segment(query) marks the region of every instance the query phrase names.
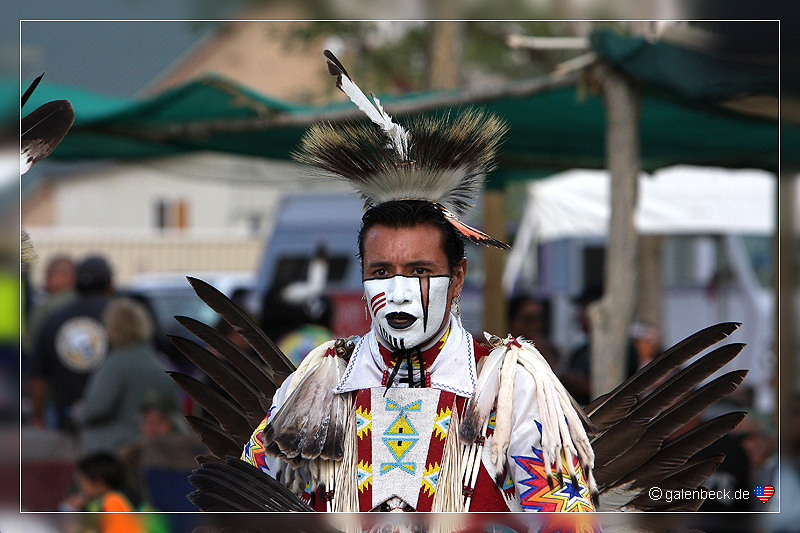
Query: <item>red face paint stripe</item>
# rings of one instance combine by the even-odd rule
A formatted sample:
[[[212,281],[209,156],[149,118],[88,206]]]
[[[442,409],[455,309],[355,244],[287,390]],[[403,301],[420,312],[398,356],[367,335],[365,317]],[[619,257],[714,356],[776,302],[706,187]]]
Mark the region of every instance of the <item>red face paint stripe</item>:
[[[380,303],[380,304],[373,308],[373,314],[377,314],[378,311],[384,307],[385,307],[386,303],[385,300]]]
[[[385,292],[382,292],[377,294],[371,299],[370,303],[373,304],[375,301],[377,299],[385,296]]]

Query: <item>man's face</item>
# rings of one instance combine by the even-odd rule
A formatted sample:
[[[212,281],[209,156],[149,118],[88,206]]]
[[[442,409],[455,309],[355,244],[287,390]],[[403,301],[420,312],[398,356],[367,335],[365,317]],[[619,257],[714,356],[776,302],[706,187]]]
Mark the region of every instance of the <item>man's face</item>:
[[[447,257],[442,247],[441,230],[430,224],[422,224],[413,227],[396,229],[381,225],[376,225],[369,229],[364,238],[362,263],[365,293],[370,314],[382,337],[395,348],[411,348],[422,344],[435,336],[449,319],[448,309],[453,298],[461,293],[466,267],[466,260],[456,266],[453,272],[449,271]]]

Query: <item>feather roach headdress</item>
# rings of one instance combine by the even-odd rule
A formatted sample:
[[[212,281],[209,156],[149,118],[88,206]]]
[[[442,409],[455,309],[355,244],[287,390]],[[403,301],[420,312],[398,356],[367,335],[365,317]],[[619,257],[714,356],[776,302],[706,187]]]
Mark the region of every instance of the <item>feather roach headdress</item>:
[[[359,192],[368,208],[393,200],[424,200],[435,204],[455,229],[471,241],[506,249],[510,246],[458,220],[466,214],[482,184],[484,175],[493,169],[497,148],[508,127],[496,116],[473,109],[451,120],[449,115],[439,118],[422,117],[414,120],[407,129],[397,123],[387,114],[373,93],[369,99],[351,79],[343,66],[331,52],[325,50],[329,73],[337,77],[337,85],[369,118],[373,124],[349,123],[342,125],[314,124],[302,138],[300,150],[293,155],[298,162],[314,166],[351,183]]]

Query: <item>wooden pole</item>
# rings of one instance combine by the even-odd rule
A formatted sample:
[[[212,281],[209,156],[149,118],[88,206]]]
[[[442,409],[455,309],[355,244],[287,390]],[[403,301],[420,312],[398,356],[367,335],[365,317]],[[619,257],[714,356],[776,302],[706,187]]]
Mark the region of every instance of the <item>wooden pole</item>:
[[[640,130],[641,92],[631,81],[609,65],[601,63],[595,71],[602,85],[606,110],[606,159],[611,178],[611,214],[605,259],[604,296],[588,309],[591,325],[591,390],[594,397],[606,393],[624,380],[630,325],[634,316],[638,283],[637,260],[637,236],[634,224],[634,215],[637,199],[637,179],[641,169],[640,146]]]
[[[637,307],[638,319],[642,322],[661,328],[663,323],[661,272],[661,252],[664,239],[662,235],[647,235],[639,237],[639,266],[640,278]]]
[[[776,369],[776,393],[779,407],[780,427],[787,428],[791,420],[798,379],[798,358],[796,301],[798,268],[797,259],[797,229],[795,225],[797,209],[796,200],[798,175],[796,171],[792,172],[787,171],[778,175],[778,189],[776,203],[778,207],[778,227],[776,272],[776,303],[775,338],[780,364],[780,374]],[[787,438],[791,431],[782,431],[781,435],[787,434]],[[784,447],[790,445],[789,441],[783,443]]]
[[[452,89],[460,86],[461,62],[462,62],[463,22],[457,21],[433,21],[430,28],[431,34],[429,68],[429,89]],[[439,11],[449,14],[453,9],[439,8]]]
[[[503,337],[508,333],[507,314],[506,303],[502,283],[502,274],[506,252],[495,247],[484,247],[484,269],[485,273],[484,296],[484,329],[493,334]],[[505,242],[505,194],[503,189],[486,189],[484,199],[484,223],[486,232],[493,237]]]

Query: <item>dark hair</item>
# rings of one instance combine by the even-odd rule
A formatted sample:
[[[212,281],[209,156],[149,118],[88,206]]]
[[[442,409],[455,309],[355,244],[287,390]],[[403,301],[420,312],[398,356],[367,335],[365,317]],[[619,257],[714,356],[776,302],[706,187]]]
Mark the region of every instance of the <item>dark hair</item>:
[[[78,293],[88,295],[102,293],[106,291],[110,288],[112,281],[112,271],[110,266],[104,258],[99,256],[89,256],[78,264],[76,268],[76,289]]]
[[[364,239],[369,229],[376,225],[383,225],[394,229],[412,227],[423,224],[429,224],[439,228],[441,235],[441,245],[447,257],[449,271],[452,275],[454,269],[463,259],[465,255],[465,245],[462,237],[445,218],[440,209],[430,202],[422,200],[394,200],[371,207],[364,214],[362,218],[362,226],[358,235],[359,258],[363,259],[364,251]]]
[[[512,322],[525,304],[529,302],[532,302],[538,305],[540,310],[540,318],[542,329],[545,333],[549,334],[550,328],[551,305],[549,300],[541,299],[529,294],[522,293],[512,297],[508,302],[507,306],[509,322]]]
[[[87,456],[80,460],[78,464],[78,471],[93,481],[101,481],[113,490],[118,490],[122,489],[125,483],[125,473],[123,465],[117,457],[108,453],[99,453]]]

